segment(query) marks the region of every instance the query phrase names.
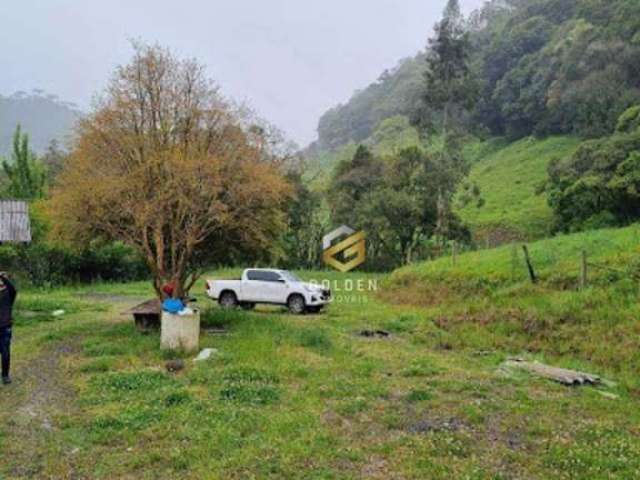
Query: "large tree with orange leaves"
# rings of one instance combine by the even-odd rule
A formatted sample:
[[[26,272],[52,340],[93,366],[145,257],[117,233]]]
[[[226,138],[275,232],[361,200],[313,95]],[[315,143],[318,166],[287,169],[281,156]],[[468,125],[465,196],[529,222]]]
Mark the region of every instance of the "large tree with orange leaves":
[[[53,232],[60,238],[80,243],[94,237],[121,240],[137,248],[145,259],[153,275],[154,287],[159,296],[162,283],[172,282],[177,286],[176,295],[187,293],[199,276],[199,268],[213,253],[212,248],[240,246],[257,251],[270,250],[284,223],[283,205],[291,189],[280,171],[278,160],[263,129],[254,127],[221,98],[215,85],[205,77],[202,67],[195,60],[180,60],[162,47],[134,44],[135,55],[129,64],[118,68],[93,112],[79,123],[75,146],[59,177],[50,202]]]

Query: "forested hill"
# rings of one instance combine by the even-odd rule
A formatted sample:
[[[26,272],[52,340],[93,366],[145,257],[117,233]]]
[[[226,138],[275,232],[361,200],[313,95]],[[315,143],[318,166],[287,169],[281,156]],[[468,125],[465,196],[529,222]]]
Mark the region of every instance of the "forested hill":
[[[422,84],[422,74],[424,67],[424,55],[419,54],[415,57],[404,59],[393,69],[383,72],[377,81],[361,91],[356,92],[347,104],[336,106],[324,114],[321,118],[318,125],[318,148],[322,150],[330,150],[352,142],[361,142],[367,139],[382,121],[395,115],[404,115],[409,113],[419,98]]]
[[[640,102],[640,2],[636,0],[492,0],[469,17],[467,24],[472,44],[470,64],[478,87],[478,99],[470,120],[478,134],[521,138],[532,134],[541,135],[569,134],[584,137],[597,137],[611,133],[619,115],[627,108]],[[355,94],[347,103],[329,110],[319,121],[317,142],[309,150],[317,154],[335,151],[350,142],[375,144],[371,137],[386,119],[394,117],[398,129],[404,124],[397,116],[411,118],[418,103],[426,64],[423,53],[405,60],[392,70],[384,72],[376,82]],[[430,27],[425,24],[425,40]]]
[[[80,113],[75,105],[60,101],[56,96],[47,94],[39,90],[29,93],[19,92],[9,96],[0,96],[0,157],[9,151],[16,126],[20,124],[23,131],[29,135],[31,148],[35,151],[40,153],[44,152],[51,141],[55,139],[60,143],[64,143]]]

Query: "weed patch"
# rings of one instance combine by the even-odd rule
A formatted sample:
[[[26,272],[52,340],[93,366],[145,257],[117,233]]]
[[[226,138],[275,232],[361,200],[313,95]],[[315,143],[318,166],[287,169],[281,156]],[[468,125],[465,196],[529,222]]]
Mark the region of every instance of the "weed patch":
[[[383,324],[384,328],[389,331],[396,334],[409,333],[413,331],[418,324],[418,320],[415,316],[411,315],[402,315],[399,317],[394,319]]]
[[[98,444],[110,444],[117,440],[119,435],[126,433],[133,433],[141,431],[162,420],[162,413],[156,409],[144,408],[139,406],[136,408],[127,409],[116,415],[107,415],[98,417],[89,425],[89,440]]]
[[[369,407],[369,402],[365,399],[360,398],[353,400],[344,402],[337,407],[336,411],[340,414],[344,416],[354,416],[359,413],[366,411]]]
[[[413,390],[408,394],[406,395],[405,400],[411,403],[415,403],[432,399],[433,395],[429,392],[425,390]]]
[[[425,360],[414,360],[409,366],[405,368],[400,372],[403,377],[431,377],[436,375],[441,371],[436,368],[429,362]]]
[[[281,380],[274,374],[266,370],[248,367],[238,367],[227,370],[222,377],[225,382],[236,383],[270,383],[277,384]]]
[[[627,435],[617,430],[593,426],[587,431],[580,433],[573,443],[568,444],[554,443],[545,455],[544,464],[551,468],[569,473],[571,478],[614,478],[610,476],[615,472],[615,478],[640,478],[640,445],[637,440],[633,442]]]
[[[121,343],[102,341],[104,340],[97,340],[93,339],[86,342],[83,347],[83,354],[87,357],[97,357],[110,356],[123,355],[127,353],[127,347]]]
[[[57,342],[68,339],[71,337],[77,338],[79,336],[85,335],[89,329],[88,325],[77,324],[61,326],[56,324],[54,328],[42,335],[38,339],[38,343],[42,345],[49,343]]]
[[[192,401],[192,397],[187,391],[182,390],[171,393],[165,397],[164,402],[165,406],[170,407],[186,404]]]
[[[280,393],[278,389],[271,385],[266,385],[239,383],[231,383],[224,386],[220,392],[220,399],[227,401],[232,401],[241,403],[261,406],[271,404],[277,402],[280,397]]]
[[[92,378],[91,383],[97,391],[105,395],[113,397],[121,397],[129,394],[156,393],[160,390],[169,387],[175,386],[178,384],[176,380],[160,372],[132,372],[112,373]]]
[[[229,329],[251,318],[251,314],[237,309],[225,309],[217,307],[209,308],[201,312],[201,325],[205,328],[221,328]]]
[[[319,328],[307,328],[300,330],[297,335],[297,340],[300,346],[311,349],[320,353],[325,354],[332,350],[334,346],[329,335],[326,330]]]
[[[113,370],[115,363],[115,357],[100,357],[92,360],[84,364],[80,368],[81,373],[103,373],[108,371]]]
[[[276,403],[280,398],[280,391],[278,387],[279,381],[278,377],[272,373],[264,370],[246,367],[239,367],[227,371],[223,376],[223,386],[219,393],[222,400],[260,406]]]

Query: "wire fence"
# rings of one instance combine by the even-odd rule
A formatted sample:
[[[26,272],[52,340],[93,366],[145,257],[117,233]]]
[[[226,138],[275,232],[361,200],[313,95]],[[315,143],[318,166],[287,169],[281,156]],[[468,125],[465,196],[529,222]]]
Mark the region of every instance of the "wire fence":
[[[547,265],[561,261],[567,258],[557,252],[549,251],[543,252],[537,251],[533,256],[527,244],[518,244],[514,243],[512,248],[511,265],[511,279],[521,278],[523,265],[528,278],[532,283],[536,284],[540,281],[540,277],[537,267],[540,263]],[[640,269],[629,268],[625,269],[599,263],[589,260],[589,252],[585,249],[579,252],[579,258],[576,258],[579,271],[578,284],[579,288],[586,288],[593,277],[591,273],[594,270],[607,272],[638,281],[640,281]],[[460,255],[466,252],[455,242],[450,242],[449,247],[449,253],[453,267],[458,264]],[[521,249],[522,253],[518,253]]]

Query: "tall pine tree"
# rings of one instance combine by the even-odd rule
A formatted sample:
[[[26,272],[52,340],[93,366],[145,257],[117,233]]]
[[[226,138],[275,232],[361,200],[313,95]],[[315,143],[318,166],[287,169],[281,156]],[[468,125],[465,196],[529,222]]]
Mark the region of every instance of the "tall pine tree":
[[[7,192],[8,195],[15,199],[26,200],[35,200],[43,197],[45,193],[46,178],[47,178],[44,166],[30,149],[28,135],[22,133],[20,125],[18,125],[15,131],[13,139],[13,147],[10,161],[2,160],[2,167],[9,181]]]
[[[424,133],[442,134],[444,141],[449,135],[450,130],[460,126],[462,118],[475,104],[478,92],[469,64],[471,49],[469,35],[465,27],[465,20],[461,12],[458,0],[449,0],[444,12],[442,20],[435,25],[435,36],[428,41],[425,78],[421,107],[417,113],[415,123],[421,127]]]
[[[458,0],[449,0],[444,12],[442,20],[435,26],[435,36],[429,40],[427,51],[427,65],[421,105],[413,122],[419,127],[423,134],[439,137],[440,145],[437,157],[443,169],[448,172],[446,181],[439,185],[438,204],[438,226],[436,232],[444,241],[450,232],[448,226],[452,218],[451,203],[456,188],[461,179],[468,173],[461,151],[461,140],[465,132],[465,121],[477,98],[477,88],[469,64],[471,46],[468,34]]]

